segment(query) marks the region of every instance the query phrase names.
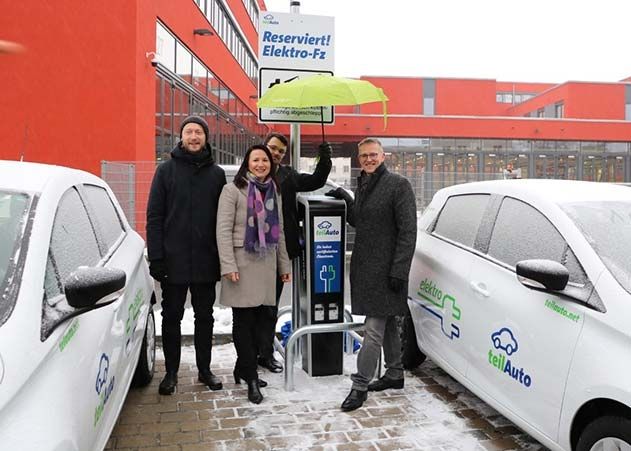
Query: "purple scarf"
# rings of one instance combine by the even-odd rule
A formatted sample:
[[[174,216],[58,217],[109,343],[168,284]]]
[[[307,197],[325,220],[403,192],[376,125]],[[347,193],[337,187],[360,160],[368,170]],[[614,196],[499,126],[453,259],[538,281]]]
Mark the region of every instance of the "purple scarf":
[[[276,200],[275,191],[275,185],[272,179],[268,178],[265,182],[260,182],[252,174],[248,173],[247,178],[248,184],[247,207],[245,238],[245,250],[250,253],[255,253],[262,255],[268,251],[276,248],[278,243],[280,230],[278,206]]]

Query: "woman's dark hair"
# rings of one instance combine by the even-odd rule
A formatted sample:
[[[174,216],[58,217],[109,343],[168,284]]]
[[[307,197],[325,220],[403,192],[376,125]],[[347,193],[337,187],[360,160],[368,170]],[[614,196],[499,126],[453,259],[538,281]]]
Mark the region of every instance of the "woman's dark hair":
[[[277,139],[287,147],[289,145],[288,140],[284,135],[276,132],[270,132],[265,138],[263,142],[266,146],[272,138],[276,138]]]
[[[244,188],[247,184],[247,177],[250,155],[255,150],[261,150],[265,152],[270,162],[270,175],[277,189],[279,188],[276,172],[277,165],[276,165],[268,148],[262,144],[257,144],[250,147],[247,151],[244,157],[241,165],[234,178],[234,184],[239,188]]]

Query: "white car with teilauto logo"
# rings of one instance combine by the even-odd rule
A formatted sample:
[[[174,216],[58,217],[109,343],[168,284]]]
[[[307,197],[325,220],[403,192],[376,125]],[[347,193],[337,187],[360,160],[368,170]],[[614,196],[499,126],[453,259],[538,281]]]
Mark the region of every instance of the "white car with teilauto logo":
[[[554,180],[503,180],[459,185],[439,190],[419,221],[419,234],[410,276],[409,303],[419,346],[423,352],[464,385],[546,446],[555,450],[603,451],[610,450],[631,450],[631,260],[631,198],[628,188],[604,183]]]
[[[111,190],[100,178],[82,171],[40,164],[0,161],[0,450],[99,450],[104,448],[120,412],[132,380],[139,385],[149,384],[153,376],[155,355],[155,329],[152,309],[153,285],[144,256],[144,240],[132,230]]]

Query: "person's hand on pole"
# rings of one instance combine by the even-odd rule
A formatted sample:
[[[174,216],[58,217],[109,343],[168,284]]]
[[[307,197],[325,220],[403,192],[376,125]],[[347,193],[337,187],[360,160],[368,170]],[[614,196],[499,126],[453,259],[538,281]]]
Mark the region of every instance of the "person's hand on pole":
[[[333,149],[330,143],[326,142],[324,142],[319,145],[318,150],[319,148],[319,155],[317,155],[321,158],[326,158],[331,159]]]

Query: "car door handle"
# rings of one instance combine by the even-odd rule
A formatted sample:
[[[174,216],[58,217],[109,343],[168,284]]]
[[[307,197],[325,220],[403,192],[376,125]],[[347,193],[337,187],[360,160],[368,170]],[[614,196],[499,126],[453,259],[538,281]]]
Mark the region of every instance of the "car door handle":
[[[489,291],[484,288],[486,288],[484,284],[482,283],[477,283],[472,281],[470,284],[471,289],[484,297],[489,297],[490,295]]]

